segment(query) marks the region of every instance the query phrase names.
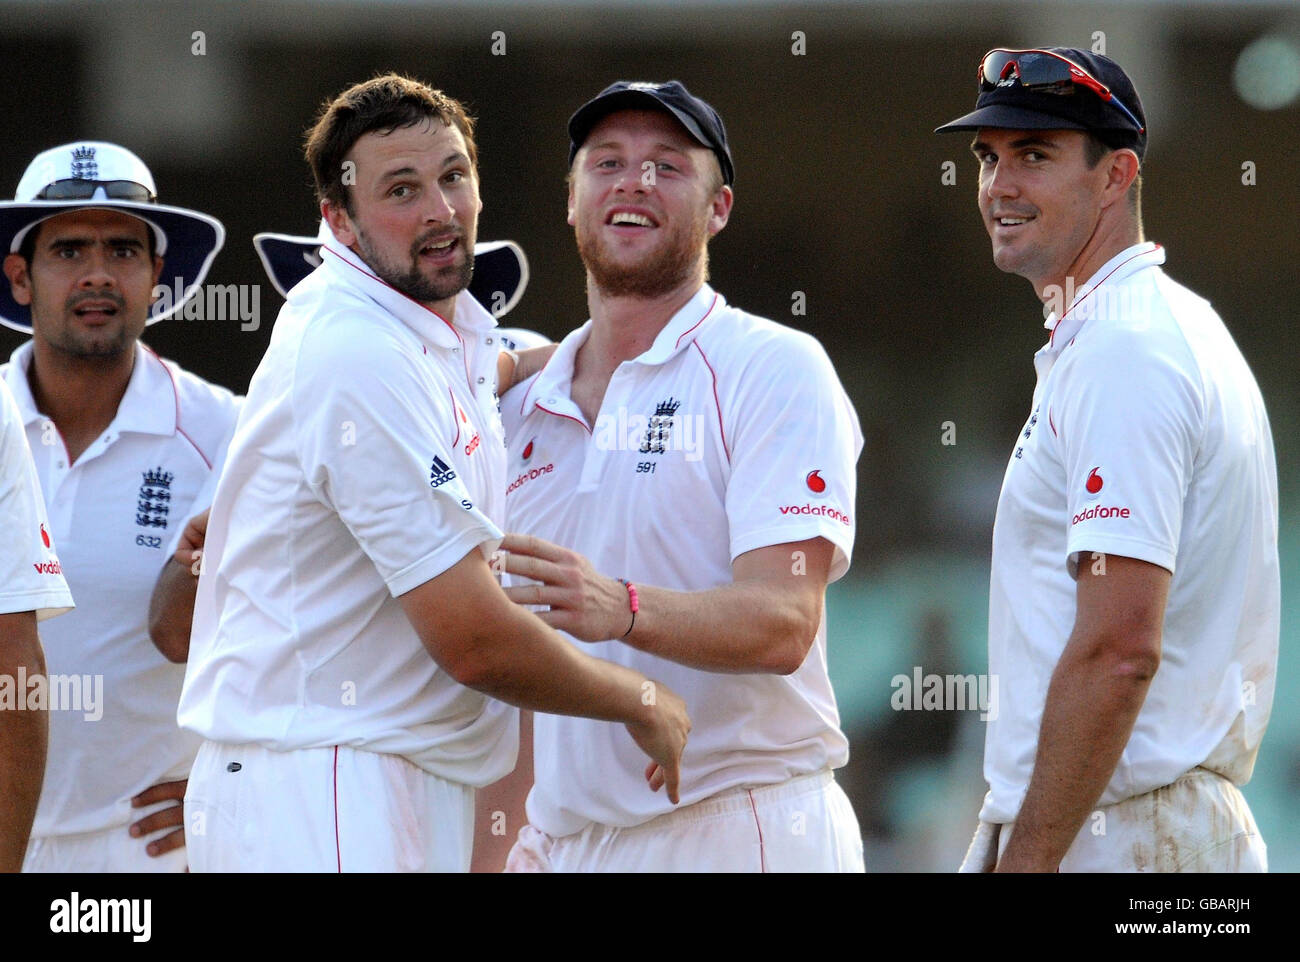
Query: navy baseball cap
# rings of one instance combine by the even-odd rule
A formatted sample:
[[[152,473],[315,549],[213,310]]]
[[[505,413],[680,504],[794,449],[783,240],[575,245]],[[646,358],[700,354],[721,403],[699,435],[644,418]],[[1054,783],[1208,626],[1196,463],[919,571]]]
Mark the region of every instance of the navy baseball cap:
[[[654,109],[666,111],[673,115],[700,144],[713,150],[719,161],[725,184],[732,185],[735,179],[734,167],[723,122],[717,111],[705,101],[693,95],[678,80],[662,83],[619,81],[612,84],[577,110],[568,121],[568,131],[570,136],[569,163],[571,167],[578,150],[597,123],[608,114],[622,109]]]
[[[937,133],[974,130],[984,127],[1014,129],[1074,129],[1091,131],[1112,149],[1129,148],[1143,159],[1147,143],[1146,120],[1137,90],[1124,70],[1111,58],[1075,48],[1052,47],[1023,50],[993,49],[982,58],[979,71],[979,91],[975,110],[935,129]]]

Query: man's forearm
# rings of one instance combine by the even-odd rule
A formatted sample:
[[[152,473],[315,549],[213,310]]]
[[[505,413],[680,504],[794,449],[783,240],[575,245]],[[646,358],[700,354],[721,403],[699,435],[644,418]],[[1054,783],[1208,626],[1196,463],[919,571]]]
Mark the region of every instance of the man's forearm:
[[[1034,771],[1009,841],[997,871],[1055,871],[1112,777],[1144,701],[1154,671],[1105,651],[1103,647],[1073,635],[1051,679],[1041,723]]]
[[[473,651],[448,670],[458,682],[522,709],[627,723],[643,720],[646,706],[653,704],[652,689],[645,692],[646,700],[642,701],[643,687],[651,684],[640,673],[580,652],[558,634],[535,619],[522,610],[505,608],[505,616],[517,620],[512,626],[485,625]],[[512,645],[503,644],[503,639],[512,639]]]
[[[661,588],[637,586],[640,607],[633,629],[622,641],[640,650],[698,669],[712,672],[789,674],[801,665],[812,643],[820,617],[820,605],[814,613],[805,599],[795,595],[774,591],[766,584],[741,582],[699,592],[681,592]]]
[[[0,872],[17,872],[21,869],[42,786],[48,742],[48,717],[44,706],[19,710],[16,704],[13,709],[0,711],[0,816]],[[33,612],[0,614],[0,673],[16,682],[21,668],[29,684],[18,697],[29,695],[31,678],[45,674],[45,665]]]
[[[198,580],[190,567],[170,558],[164,566],[155,585],[150,601],[148,619],[150,637],[157,648],[170,662],[183,663],[187,660],[194,605]]]

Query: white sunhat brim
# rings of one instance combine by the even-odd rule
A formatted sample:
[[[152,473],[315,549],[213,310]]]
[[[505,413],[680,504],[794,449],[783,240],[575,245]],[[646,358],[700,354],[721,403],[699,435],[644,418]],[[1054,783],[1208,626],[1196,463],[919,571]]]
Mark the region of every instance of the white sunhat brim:
[[[72,210],[99,209],[123,212],[145,221],[154,231],[163,265],[158,284],[181,294],[158,299],[153,305],[147,323],[152,324],[170,317],[180,310],[202,284],[216,255],[224,245],[225,231],[220,221],[206,214],[178,207],[137,201],[89,198],[52,201],[0,201],[0,250],[7,254],[15,251],[26,233],[41,222]],[[11,287],[7,283],[0,286],[0,324],[24,333],[31,333],[30,310],[13,299]]]

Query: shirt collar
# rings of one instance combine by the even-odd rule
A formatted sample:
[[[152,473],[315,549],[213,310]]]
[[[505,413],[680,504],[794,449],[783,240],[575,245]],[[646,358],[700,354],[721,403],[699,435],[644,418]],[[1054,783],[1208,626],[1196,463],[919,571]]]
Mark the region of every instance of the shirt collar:
[[[1069,305],[1059,318],[1054,310],[1049,314],[1044,325],[1051,333],[1046,349],[1059,353],[1077,335],[1083,324],[1090,317],[1098,315],[1101,295],[1091,296],[1103,286],[1115,287],[1141,270],[1163,264],[1165,260],[1165,249],[1155,242],[1146,242],[1128,247],[1110,259],[1083,284],[1076,290],[1066,289],[1062,296],[1070,298]]]
[[[699,334],[706,320],[716,316],[726,304],[725,299],[707,284],[703,284],[693,297],[677,311],[660,332],[649,349],[632,360],[636,363],[655,365],[663,364],[689,345]]]
[[[455,325],[417,301],[398,291],[375,275],[374,271],[352,251],[341,243],[330,231],[323,231],[322,260],[334,278],[360,292],[410,328],[431,344],[446,349],[456,348],[463,341],[457,328],[477,332],[496,326],[496,319],[466,290],[456,297]]]
[[[533,407],[541,407],[571,416],[576,409],[571,399],[571,387],[577,353],[589,336],[594,321],[590,320],[566,336],[530,386],[521,404],[521,412],[526,413]],[[661,365],[689,346],[699,334],[707,320],[717,316],[726,304],[725,298],[705,283],[673,316],[659,333],[651,347],[628,363]]]
[[[176,433],[179,421],[179,396],[171,373],[156,354],[137,341],[132,373],[110,428],[118,433],[133,432],[170,436]],[[31,392],[27,375],[34,351],[33,341],[28,340],[12,353],[5,378],[7,386],[13,394],[26,425],[43,420],[46,416],[38,410]]]
[[[577,352],[588,338],[594,322],[589,320],[579,328],[571,332],[560,342],[555,351],[529,386],[521,403],[521,413],[526,414],[535,406],[581,420],[581,415],[571,397],[571,386]]]

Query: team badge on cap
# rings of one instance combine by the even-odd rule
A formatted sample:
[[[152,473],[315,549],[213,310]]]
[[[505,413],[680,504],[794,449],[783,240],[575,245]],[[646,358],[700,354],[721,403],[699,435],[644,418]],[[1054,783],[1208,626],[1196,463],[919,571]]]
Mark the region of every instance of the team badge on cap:
[[[0,201],[0,252],[19,253],[28,234],[48,219],[73,210],[93,208],[120,211],[142,220],[153,234],[156,255],[163,261],[159,284],[182,292],[180,297],[162,297],[155,301],[146,322],[152,324],[176,314],[201,287],[213,259],[224,243],[225,229],[217,219],[195,211],[158,204],[153,176],[142,160],[126,148],[106,142],[82,141],[45,150],[30,162],[18,185],[13,201]],[[9,284],[0,282],[0,324],[30,334],[31,322],[29,307],[15,302]]]

